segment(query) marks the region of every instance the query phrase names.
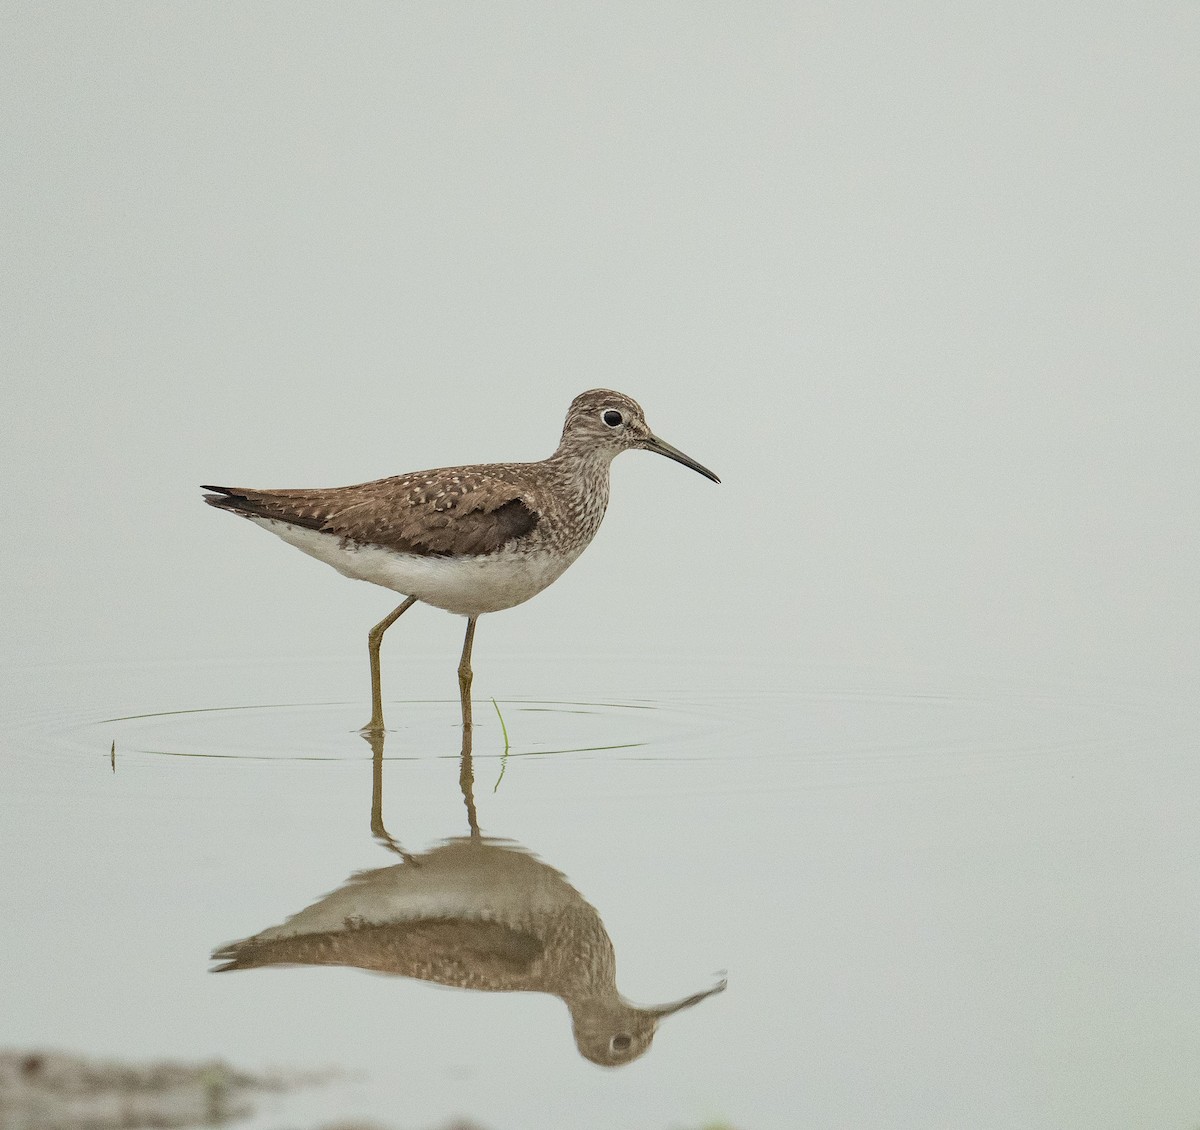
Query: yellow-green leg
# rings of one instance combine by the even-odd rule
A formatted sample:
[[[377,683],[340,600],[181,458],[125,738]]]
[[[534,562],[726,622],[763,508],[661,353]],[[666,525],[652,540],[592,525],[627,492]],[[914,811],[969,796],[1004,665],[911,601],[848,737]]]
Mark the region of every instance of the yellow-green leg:
[[[461,660],[458,670],[463,724],[464,732],[470,732],[472,725],[472,717],[470,693],[472,683],[471,654],[477,617],[471,616],[468,620]]]
[[[403,613],[415,603],[417,598],[410,596],[391,613],[371,629],[368,636],[372,691],[372,713],[370,721],[362,728],[362,732],[382,732],[384,728],[382,705],[380,663],[380,647],[384,633]]]
[[[460,786],[467,812],[470,833],[473,838],[478,838],[480,834],[476,808],[473,793],[472,731],[468,726],[463,729],[460,768]]]

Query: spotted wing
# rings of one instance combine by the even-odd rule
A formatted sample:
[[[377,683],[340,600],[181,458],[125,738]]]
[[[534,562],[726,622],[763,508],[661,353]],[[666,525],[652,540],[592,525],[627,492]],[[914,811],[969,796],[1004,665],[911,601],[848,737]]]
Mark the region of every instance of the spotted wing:
[[[317,530],[357,543],[427,556],[488,554],[532,531],[540,515],[519,487],[481,469],[463,469],[396,476],[352,487],[317,490],[261,490],[205,486],[207,503],[249,517],[264,518]]]
[[[212,959],[221,962],[212,972],[224,972],[270,965],[337,965],[402,975],[455,986],[488,989],[525,988],[530,971],[545,949],[538,937],[498,922],[449,919],[419,919],[407,922],[362,925],[336,931],[281,937],[252,937],[216,950]]]

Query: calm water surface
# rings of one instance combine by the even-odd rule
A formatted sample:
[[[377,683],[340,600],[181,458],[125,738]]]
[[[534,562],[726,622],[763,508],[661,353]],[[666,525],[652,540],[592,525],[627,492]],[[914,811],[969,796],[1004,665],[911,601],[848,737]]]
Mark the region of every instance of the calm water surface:
[[[540,695],[501,701],[509,748],[490,702],[479,699],[469,779],[463,772],[456,702],[393,699],[386,742],[375,751],[358,735],[367,697],[330,702],[320,688],[352,685],[354,672],[341,663],[10,668],[3,726],[6,784],[0,799],[2,948],[11,971],[2,994],[6,1041],[131,1058],[225,1056],[241,1065],[343,1069],[342,1082],[271,1100],[248,1126],[294,1125],[353,1115],[391,1125],[424,1126],[465,1114],[490,1127],[739,1125],[1065,1127],[1191,1126],[1200,1115],[1197,934],[1198,782],[1194,720],[1137,688],[1016,686],[890,671],[674,663],[656,667],[603,658],[534,664],[514,657],[490,683],[544,683]],[[404,685],[404,659],[391,659],[389,682]]]
[[[442,1130],[455,1115],[501,1130],[1200,1130],[1200,522],[1200,283],[1198,4],[560,4],[529,4],[228,4],[7,3],[0,45],[5,183],[0,481],[4,484],[0,641],[0,1082],[33,1051],[339,1073],[339,1081],[264,1100],[246,1130],[305,1130],[354,1118],[390,1130]],[[474,647],[476,734],[464,776],[454,674],[463,624],[418,607],[386,636],[383,683],[392,730],[378,756],[355,731],[368,717],[365,635],[395,601],[202,504],[197,483],[338,486],[420,468],[547,456],[574,395],[599,385],[635,395],[656,431],[722,475],[721,487],[648,453],[616,460],[606,526],[579,561],[536,601],[485,618]]]

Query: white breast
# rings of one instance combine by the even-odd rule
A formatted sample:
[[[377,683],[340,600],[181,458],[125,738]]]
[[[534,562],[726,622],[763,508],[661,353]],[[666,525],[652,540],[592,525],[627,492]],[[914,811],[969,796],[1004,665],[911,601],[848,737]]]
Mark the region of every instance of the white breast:
[[[526,601],[555,581],[578,556],[584,546],[567,555],[503,549],[493,554],[457,557],[441,557],[406,554],[375,546],[358,545],[331,534],[265,518],[251,516],[250,520],[306,553],[334,567],[346,577],[367,581],[454,613],[469,616],[506,609]]]

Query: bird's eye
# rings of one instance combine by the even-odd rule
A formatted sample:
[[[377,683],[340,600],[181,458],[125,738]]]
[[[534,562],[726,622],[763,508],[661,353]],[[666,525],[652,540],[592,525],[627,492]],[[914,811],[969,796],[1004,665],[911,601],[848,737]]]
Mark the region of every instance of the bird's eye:
[[[614,428],[620,426],[623,422],[622,414],[618,411],[613,409],[607,409],[602,414],[602,420],[608,426]]]
[[[627,1050],[630,1046],[632,1042],[631,1037],[627,1035],[622,1034],[613,1037],[610,1045],[612,1050],[620,1052]]]

